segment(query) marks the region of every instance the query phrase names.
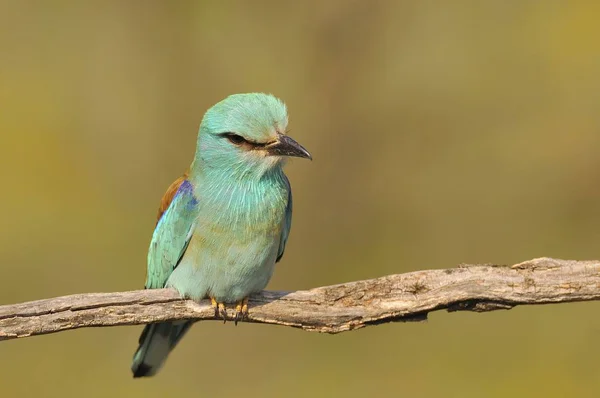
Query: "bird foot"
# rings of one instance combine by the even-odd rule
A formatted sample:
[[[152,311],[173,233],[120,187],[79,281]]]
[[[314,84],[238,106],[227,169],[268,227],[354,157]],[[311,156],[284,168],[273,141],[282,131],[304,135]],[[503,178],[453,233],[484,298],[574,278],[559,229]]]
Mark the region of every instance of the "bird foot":
[[[215,312],[215,317],[218,318],[222,318],[224,324],[227,320],[227,313],[225,303],[219,302],[217,302],[214,298],[210,298],[211,302],[211,306],[214,308]]]
[[[235,313],[234,320],[234,324],[237,325],[238,321],[240,321],[247,317],[248,313],[248,297],[247,297],[236,303]]]

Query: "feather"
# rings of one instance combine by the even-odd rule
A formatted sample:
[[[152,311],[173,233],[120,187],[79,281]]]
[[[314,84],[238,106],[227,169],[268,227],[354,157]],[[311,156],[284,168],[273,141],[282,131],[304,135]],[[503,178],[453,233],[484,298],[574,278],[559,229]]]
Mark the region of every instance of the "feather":
[[[158,223],[167,209],[171,203],[175,195],[184,181],[186,181],[189,175],[189,169],[184,174],[175,180],[167,189],[160,202],[159,208],[158,210],[157,219],[156,223]]]

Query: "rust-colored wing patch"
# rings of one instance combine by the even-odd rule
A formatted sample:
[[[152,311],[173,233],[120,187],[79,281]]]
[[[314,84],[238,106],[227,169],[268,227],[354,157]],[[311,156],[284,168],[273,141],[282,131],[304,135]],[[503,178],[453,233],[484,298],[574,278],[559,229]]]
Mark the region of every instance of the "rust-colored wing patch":
[[[168,188],[161,200],[157,216],[157,224],[160,219],[165,211],[166,211],[178,190],[180,186],[187,178],[189,174],[189,171],[186,171],[183,175],[175,180]]]

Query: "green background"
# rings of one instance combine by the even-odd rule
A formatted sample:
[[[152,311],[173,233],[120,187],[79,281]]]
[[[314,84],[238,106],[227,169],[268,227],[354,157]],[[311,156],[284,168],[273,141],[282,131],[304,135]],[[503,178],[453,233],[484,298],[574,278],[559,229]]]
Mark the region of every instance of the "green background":
[[[535,1],[367,1],[335,0],[294,2],[100,1],[0,1],[0,205],[3,211],[0,232],[1,304],[82,292],[110,292],[143,287],[146,253],[159,200],[169,183],[187,168],[193,157],[197,128],[204,111],[231,92],[268,91],[284,99],[289,107],[291,135],[312,151],[314,162],[292,161],[287,169],[294,188],[294,225],[286,254],[268,288],[294,290],[423,269],[453,267],[462,262],[511,264],[540,256],[577,259],[600,258],[600,2]],[[199,396],[273,397],[390,396],[429,397],[598,397],[600,389],[600,303],[580,303],[515,309],[490,313],[434,313],[426,323],[387,324],[336,336],[313,334],[285,327],[211,322],[196,324],[155,379],[132,380],[129,367],[141,327],[85,329],[0,343],[0,394],[4,397],[144,397]]]

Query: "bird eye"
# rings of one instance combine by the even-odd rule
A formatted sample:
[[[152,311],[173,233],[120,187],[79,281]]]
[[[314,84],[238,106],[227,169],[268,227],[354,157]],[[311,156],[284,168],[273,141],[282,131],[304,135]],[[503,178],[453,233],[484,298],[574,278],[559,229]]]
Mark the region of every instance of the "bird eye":
[[[223,135],[233,144],[236,145],[240,145],[246,142],[247,142],[244,138],[239,135],[232,133],[227,133]]]

